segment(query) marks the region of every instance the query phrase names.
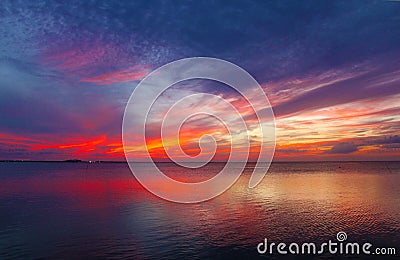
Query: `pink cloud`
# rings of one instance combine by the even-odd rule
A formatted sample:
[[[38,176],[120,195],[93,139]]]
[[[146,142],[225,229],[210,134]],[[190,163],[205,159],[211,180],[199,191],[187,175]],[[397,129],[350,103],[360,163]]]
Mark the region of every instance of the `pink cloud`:
[[[149,68],[143,68],[138,66],[134,66],[127,69],[110,73],[103,74],[91,77],[89,77],[81,79],[82,82],[88,82],[97,84],[102,85],[107,85],[122,82],[127,82],[140,80],[148,74],[149,70]]]

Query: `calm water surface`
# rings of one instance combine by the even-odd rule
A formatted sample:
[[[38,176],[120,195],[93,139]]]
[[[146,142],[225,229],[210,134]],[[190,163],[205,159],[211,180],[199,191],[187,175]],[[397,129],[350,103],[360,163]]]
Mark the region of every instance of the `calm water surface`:
[[[84,163],[20,163],[0,162],[0,259],[39,258],[117,258],[121,257],[140,259],[167,258],[226,258],[259,257],[255,247],[266,238],[272,242],[310,242],[320,243],[335,239],[336,233],[342,230],[348,234],[348,241],[369,242],[381,247],[396,247],[400,251],[400,162],[374,162],[274,163],[261,184],[254,189],[246,188],[253,165],[248,165],[244,173],[237,183],[224,194],[208,202],[186,205],[168,202],[156,197],[141,187],[131,174],[127,164],[119,163],[88,164]],[[165,162],[159,166],[168,175],[178,180],[195,181],[204,180],[214,175],[223,165],[215,163],[200,169],[189,171]]]

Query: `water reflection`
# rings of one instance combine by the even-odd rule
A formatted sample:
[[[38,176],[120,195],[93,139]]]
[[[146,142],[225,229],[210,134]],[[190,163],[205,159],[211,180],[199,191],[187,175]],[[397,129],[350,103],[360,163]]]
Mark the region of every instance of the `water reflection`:
[[[345,231],[351,240],[373,242],[380,246],[397,246],[400,241],[400,211],[398,206],[400,202],[400,163],[275,163],[262,183],[254,189],[247,188],[252,165],[248,167],[235,185],[222,195],[205,203],[185,205],[164,201],[145,190],[136,182],[126,164],[93,164],[88,167],[84,164],[64,163],[0,163],[2,183],[0,189],[0,258],[14,257],[25,258],[121,257],[149,258],[162,257],[172,258],[183,257],[249,257],[258,256],[255,247],[265,236],[270,240],[291,242],[312,241],[318,242],[333,238],[338,231]],[[216,164],[190,174],[171,164],[164,164],[160,166],[173,177],[191,181],[211,177],[222,165]]]

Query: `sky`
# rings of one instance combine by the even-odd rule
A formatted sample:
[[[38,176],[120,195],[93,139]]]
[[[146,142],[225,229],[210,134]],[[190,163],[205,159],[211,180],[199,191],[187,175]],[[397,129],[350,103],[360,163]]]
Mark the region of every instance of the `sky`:
[[[352,160],[399,160],[400,151],[400,1],[121,1],[4,1],[0,2],[0,159],[37,160],[62,160],[75,158],[85,160],[125,160],[121,139],[122,118],[127,101],[138,83],[153,70],[178,59],[201,56],[223,59],[236,64],[246,70],[259,82],[270,101],[276,119],[276,147],[274,161]],[[152,109],[147,144],[153,158],[163,160],[165,156],[157,128],[167,107],[186,95],[205,92],[222,97],[235,105],[244,116],[252,114],[243,98],[229,87],[220,83],[203,80],[196,80],[181,83],[167,90],[157,101]],[[195,155],[199,152],[198,139],[205,134],[213,134],[218,144],[215,160],[225,160],[229,151],[226,128],[213,118],[193,118],[183,125],[180,135],[181,144],[185,152]],[[197,106],[208,106],[218,111],[218,104],[198,100]],[[143,157],[143,147],[136,147],[137,158]],[[256,143],[251,150],[252,159],[256,158],[257,147]]]

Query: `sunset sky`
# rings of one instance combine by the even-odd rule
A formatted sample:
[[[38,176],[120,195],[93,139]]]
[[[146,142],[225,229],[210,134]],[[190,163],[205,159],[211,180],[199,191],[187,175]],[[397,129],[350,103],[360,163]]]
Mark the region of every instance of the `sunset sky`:
[[[53,160],[77,159],[90,160],[125,160],[121,140],[121,127],[124,110],[130,95],[140,80],[153,70],[169,62],[188,57],[203,56],[219,58],[232,62],[248,71],[262,86],[270,101],[276,118],[276,149],[274,161],[329,160],[399,160],[400,154],[400,1],[189,1],[156,1],[67,1],[69,4],[53,1],[0,1],[0,159]],[[150,120],[155,128],[162,118],[165,108],[187,95],[205,92],[220,96],[235,105],[245,118],[249,113],[247,103],[233,90],[219,83],[196,80],[177,85],[165,92],[155,105]],[[180,137],[185,151],[190,154],[199,152],[196,141],[202,134],[214,134],[219,146],[215,160],[223,160],[227,157],[226,129],[213,118],[192,118],[183,128]],[[151,155],[159,159],[165,158],[158,133],[149,135],[148,143]],[[199,100],[198,106],[219,106]],[[137,157],[140,161],[142,147],[137,147]]]

